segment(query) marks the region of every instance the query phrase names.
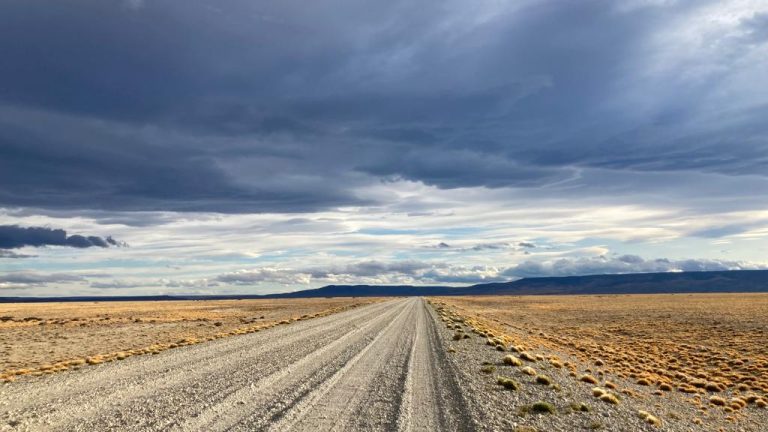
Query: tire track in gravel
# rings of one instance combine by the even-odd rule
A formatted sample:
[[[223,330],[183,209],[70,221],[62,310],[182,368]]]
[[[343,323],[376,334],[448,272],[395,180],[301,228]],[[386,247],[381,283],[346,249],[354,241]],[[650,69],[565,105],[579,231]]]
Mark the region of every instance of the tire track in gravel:
[[[276,369],[282,365],[273,360],[285,355],[281,350],[310,353],[313,348],[354,329],[392,308],[386,304],[375,304],[370,306],[340,313],[338,317],[330,316],[278,327],[260,332],[167,351],[155,356],[134,357],[119,363],[106,364],[76,372],[49,377],[48,386],[22,382],[16,383],[25,388],[25,398],[8,398],[6,406],[0,412],[0,421],[7,416],[12,421],[21,421],[26,417],[35,416],[30,420],[41,428],[53,413],[56,418],[50,420],[62,430],[96,430],[86,426],[99,426],[91,423],[109,419],[104,413],[113,412],[133,402],[134,407],[128,407],[137,423],[132,428],[162,430],[158,425],[147,424],[156,420],[152,412],[142,413],[142,407],[151,404],[152,410],[162,413],[162,405],[171,403],[176,411],[191,407],[193,412],[211,401],[212,393],[229,390],[230,386],[205,386],[201,384],[218,375],[225,375],[222,370],[232,369],[241,371],[231,378],[248,378],[251,369]],[[50,413],[51,401],[61,402],[55,412]],[[105,390],[105,381],[111,384]]]
[[[205,430],[210,431],[228,430],[236,426],[242,426],[253,412],[259,415],[251,420],[256,423],[264,423],[279,415],[276,411],[307,393],[319,379],[338,370],[344,369],[344,364],[348,364],[349,357],[354,355],[356,347],[379,332],[381,327],[390,327],[403,313],[402,308],[396,308],[397,316],[393,321],[390,314],[384,315],[360,329],[361,336],[354,341],[339,339],[331,343],[249,386],[244,387],[199,416],[196,420],[185,422],[179,429],[187,431]],[[244,404],[237,404],[241,401],[248,401]],[[251,425],[248,430],[252,430],[255,425]]]
[[[124,383],[129,384],[153,374],[155,386],[160,380],[171,379],[181,373],[187,373],[189,366],[196,366],[195,372],[203,372],[200,365],[218,367],[225,365],[227,361],[237,361],[237,355],[246,348],[259,343],[260,332],[236,338],[229,338],[181,348],[163,353],[155,357],[142,356],[123,361],[123,365],[133,361],[143,361],[142,368],[125,368],[119,376],[113,375],[106,365],[86,368],[88,374],[69,372],[70,385],[62,395],[69,398],[70,402],[79,402],[75,398],[92,399],[94,392],[102,388],[104,379],[111,379],[117,388]],[[272,337],[280,344],[287,344],[328,332],[328,323],[335,321],[335,317],[327,316],[303,322],[303,326],[281,326],[270,329]],[[388,307],[383,304],[375,304],[366,308],[355,309],[342,313],[349,321],[350,327],[355,322],[369,319]],[[45,403],[47,398],[53,398],[55,389],[44,386],[27,388],[27,394],[36,393],[41,403]],[[262,349],[279,348],[279,345],[272,346],[264,345]],[[162,361],[144,361],[149,358],[162,358]],[[172,355],[186,351],[187,355]]]
[[[121,430],[172,430],[181,431],[204,430],[464,430],[471,429],[471,417],[457,389],[436,329],[435,319],[422,299],[410,298],[374,304],[333,315],[249,334],[167,351],[155,356],[134,357],[124,361],[0,387],[0,430]]]
[[[323,383],[300,402],[292,407],[281,420],[272,425],[269,429],[275,431],[300,430],[309,430],[315,428],[321,430],[353,430],[348,424],[356,418],[363,418],[359,413],[364,405],[370,408],[369,397],[373,391],[374,378],[386,378],[384,367],[390,368],[389,372],[396,374],[403,370],[403,366],[407,364],[408,347],[413,336],[407,332],[405,324],[413,319],[413,312],[417,305],[410,301],[406,310],[393,320],[367,345]],[[395,420],[397,416],[383,411],[377,417]],[[380,379],[374,383],[378,386],[387,385]],[[392,403],[389,408],[398,408]],[[386,410],[386,406],[377,408]]]

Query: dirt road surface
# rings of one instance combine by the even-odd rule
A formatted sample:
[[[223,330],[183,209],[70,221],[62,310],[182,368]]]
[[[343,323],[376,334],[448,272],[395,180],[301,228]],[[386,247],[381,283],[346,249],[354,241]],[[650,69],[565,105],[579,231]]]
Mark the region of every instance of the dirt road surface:
[[[456,374],[447,358],[432,311],[422,298],[408,298],[374,304],[322,318],[298,322],[260,332],[167,351],[156,355],[138,357],[0,387],[0,430],[27,431],[93,431],[100,430],[141,431],[211,431],[238,430],[303,431],[334,430],[430,431],[473,430],[476,426],[456,381]]]

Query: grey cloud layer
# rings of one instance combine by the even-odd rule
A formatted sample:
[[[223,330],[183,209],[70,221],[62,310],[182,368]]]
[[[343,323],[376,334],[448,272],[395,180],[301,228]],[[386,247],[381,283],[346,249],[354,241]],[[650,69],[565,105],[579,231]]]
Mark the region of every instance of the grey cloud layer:
[[[17,253],[9,250],[4,250],[0,249],[0,258],[11,258],[15,259],[26,258],[31,258],[35,257],[34,255],[22,254]]]
[[[550,260],[529,260],[507,269],[502,272],[503,276],[515,278],[557,276],[566,276],[600,274],[644,273],[682,271],[710,271],[766,269],[767,265],[735,261],[708,259],[696,259],[672,260],[664,258],[647,260],[635,255],[624,255],[616,257],[603,256],[593,257],[561,258]]]
[[[53,273],[49,274],[27,271],[21,272],[13,272],[0,274],[0,289],[24,289],[43,286],[48,284],[65,283],[82,282],[86,279],[82,276],[63,273]]]
[[[611,172],[634,190],[668,190],[686,186],[686,172],[765,176],[768,162],[767,83],[760,71],[764,64],[766,14],[752,14],[725,31],[711,30],[698,35],[705,43],[692,46],[662,38],[717,2],[647,2],[643,6],[620,8],[608,0],[511,2],[407,1],[312,2],[278,1],[189,2],[174,0],[137,3],[135,8],[118,2],[6,2],[0,6],[0,58],[6,59],[0,73],[0,205],[64,209],[208,211],[221,212],[300,212],[377,202],[358,191],[383,179],[407,179],[447,188],[479,186],[547,189],[566,182],[572,186],[554,194],[606,194],[606,180],[589,171]],[[679,172],[676,183],[656,184],[631,172]],[[683,46],[687,54],[678,56],[671,50]]]
[[[406,283],[429,284],[438,283],[467,284],[502,281],[528,277],[564,276],[599,274],[613,274],[690,271],[749,270],[768,268],[766,265],[747,262],[707,259],[672,260],[664,258],[647,260],[635,255],[610,256],[603,255],[590,257],[566,257],[551,259],[541,258],[527,261],[506,269],[479,265],[475,266],[466,266],[442,263],[415,261],[392,262],[366,261],[339,267],[301,269],[279,268],[259,268],[223,274],[217,277],[216,281],[225,284],[251,286],[270,283],[283,285],[308,284],[314,279],[328,282],[363,281],[367,278],[382,283]]]
[[[67,235],[66,231],[62,229],[53,229],[45,227],[22,227],[14,225],[4,225],[0,227],[0,249],[10,249],[19,248],[27,246],[35,247],[52,246],[64,246],[78,248],[100,247],[105,248],[112,246],[118,246],[123,245],[111,237],[107,237],[75,235]]]
[[[687,271],[749,270],[768,269],[768,265],[759,263],[710,259],[669,260],[665,258],[647,259],[634,255],[611,256],[603,255],[587,257],[536,258],[508,268],[480,265],[465,265],[411,260],[386,262],[370,260],[350,263],[342,266],[313,267],[309,268],[259,267],[224,273],[209,279],[110,279],[109,274],[81,275],[63,273],[15,272],[0,275],[0,289],[28,289],[42,287],[88,283],[92,289],[123,290],[127,293],[136,289],[187,292],[211,293],[210,288],[220,290],[232,286],[237,293],[249,288],[267,289],[268,293],[279,287],[303,288],[328,284],[448,284],[463,285],[514,280],[527,277],[535,277]]]

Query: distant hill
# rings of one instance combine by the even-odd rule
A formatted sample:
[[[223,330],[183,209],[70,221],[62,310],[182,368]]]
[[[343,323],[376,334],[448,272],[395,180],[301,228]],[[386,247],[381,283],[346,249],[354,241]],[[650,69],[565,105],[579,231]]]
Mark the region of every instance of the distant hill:
[[[464,287],[458,288],[454,287],[436,286],[420,286],[402,285],[398,286],[386,285],[329,285],[321,288],[291,292],[264,296],[268,298],[295,298],[318,297],[366,297],[389,296],[433,296],[456,295],[464,295],[468,288]]]
[[[0,297],[0,303],[17,302],[88,301],[147,301],[170,300],[203,300],[281,298],[336,297],[481,295],[493,295],[616,294],[691,293],[768,292],[768,270],[740,270],[734,271],[623,274],[556,277],[526,278],[510,282],[480,284],[464,287],[448,287],[444,286],[330,285],[321,288],[269,295],[215,295],[209,296],[197,295],[183,296],[163,295],[159,296],[77,297]]]
[[[510,282],[479,284],[466,287],[418,286],[410,286],[332,285],[316,289],[275,295],[269,297],[336,297],[359,296],[435,296],[470,295],[589,294],[694,293],[723,292],[768,292],[768,270],[741,270],[733,271],[621,274],[556,277],[526,278]]]
[[[475,285],[467,288],[481,294],[510,295],[535,294],[599,294],[686,293],[739,292],[768,292],[768,270],[740,270],[734,271],[643,273],[635,274],[526,278],[511,282],[482,284]]]

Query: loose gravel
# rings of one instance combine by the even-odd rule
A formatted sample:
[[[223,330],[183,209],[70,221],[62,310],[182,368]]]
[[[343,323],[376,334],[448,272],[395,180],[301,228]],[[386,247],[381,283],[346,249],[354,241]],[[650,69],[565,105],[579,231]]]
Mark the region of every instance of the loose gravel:
[[[422,299],[412,298],[379,303],[326,317],[293,323],[260,332],[167,351],[152,356],[136,357],[45,377],[27,379],[0,387],[0,430],[27,431],[143,431],[362,430],[474,430],[475,426],[452,374],[447,368],[447,357],[429,308]]]

